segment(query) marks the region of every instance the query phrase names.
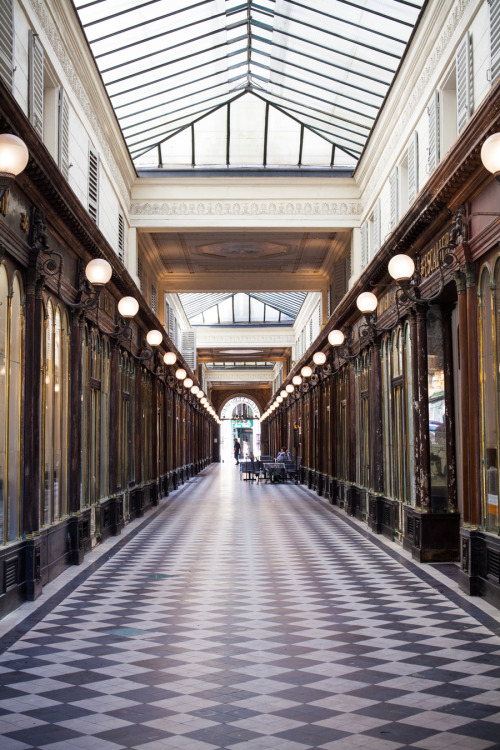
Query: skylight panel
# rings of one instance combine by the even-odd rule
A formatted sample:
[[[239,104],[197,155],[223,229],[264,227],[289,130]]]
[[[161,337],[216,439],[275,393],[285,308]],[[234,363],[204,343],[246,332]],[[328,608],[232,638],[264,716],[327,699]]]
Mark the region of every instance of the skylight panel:
[[[354,163],[363,149],[418,17],[424,0],[244,0],[199,0],[191,2],[184,0],[80,0],[77,11],[133,158],[138,165],[221,165],[278,166],[308,164],[327,167]],[[263,104],[232,100],[242,91],[259,96]],[[180,134],[184,127],[189,130],[190,147]],[[161,146],[171,139],[182,149]],[[319,145],[322,138],[332,147]]]

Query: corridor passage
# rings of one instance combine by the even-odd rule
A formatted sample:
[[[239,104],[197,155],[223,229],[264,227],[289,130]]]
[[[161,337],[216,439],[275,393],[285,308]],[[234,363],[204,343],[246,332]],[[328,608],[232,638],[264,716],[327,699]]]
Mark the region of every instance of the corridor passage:
[[[0,664],[0,749],[40,748],[54,750],[118,750],[122,748],[198,750],[305,750],[309,748],[391,750],[402,748],[459,749],[500,748],[500,630],[498,622],[409,562],[360,531],[304,489],[291,485],[267,485],[241,481],[234,464],[212,466],[179,490],[125,542],[119,539],[114,549],[30,615],[28,623],[3,637]]]

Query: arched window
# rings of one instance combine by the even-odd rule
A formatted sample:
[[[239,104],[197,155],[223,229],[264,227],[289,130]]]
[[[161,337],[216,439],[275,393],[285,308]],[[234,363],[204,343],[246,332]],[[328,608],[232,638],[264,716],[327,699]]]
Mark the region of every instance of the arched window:
[[[123,352],[119,356],[120,378],[120,404],[119,427],[119,483],[122,490],[126,489],[129,482],[134,480],[135,476],[133,428],[134,410],[135,369],[133,363],[127,353]]]
[[[23,316],[23,292],[19,276],[15,274],[9,294],[9,281],[7,271],[4,265],[0,265],[0,543],[17,540],[20,534],[21,465],[20,447],[21,443],[21,397],[23,337],[24,333]]]
[[[482,483],[483,487],[484,523],[486,530],[498,533],[499,523],[498,460],[497,391],[494,340],[494,304],[497,298],[492,293],[492,280],[489,270],[485,267],[482,271],[479,284],[480,346],[481,392],[482,430],[482,462],[483,472]],[[496,278],[500,272],[497,266]]]

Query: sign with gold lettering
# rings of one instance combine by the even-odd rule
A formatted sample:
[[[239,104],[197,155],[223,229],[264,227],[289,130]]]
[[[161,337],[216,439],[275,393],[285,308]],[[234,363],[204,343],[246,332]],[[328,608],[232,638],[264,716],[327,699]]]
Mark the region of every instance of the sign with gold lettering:
[[[426,278],[433,274],[439,267],[440,262],[443,258],[444,252],[443,248],[450,244],[450,231],[447,231],[429,248],[420,256],[420,273],[422,278]]]

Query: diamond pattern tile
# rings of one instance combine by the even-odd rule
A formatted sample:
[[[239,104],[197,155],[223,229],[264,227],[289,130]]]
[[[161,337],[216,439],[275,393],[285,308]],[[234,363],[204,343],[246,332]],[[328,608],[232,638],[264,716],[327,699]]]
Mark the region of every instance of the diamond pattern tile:
[[[500,641],[498,624],[463,597],[437,584],[421,567],[407,561],[359,531],[298,486],[290,485],[260,485],[239,482],[236,466],[211,467],[142,524],[141,530],[81,577],[72,591],[30,615],[29,625],[0,641],[0,747],[4,750],[275,750],[353,750],[399,750],[403,748],[474,750],[500,749]]]

